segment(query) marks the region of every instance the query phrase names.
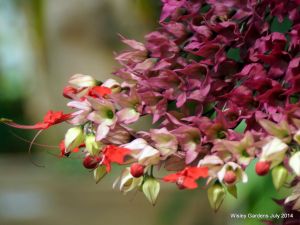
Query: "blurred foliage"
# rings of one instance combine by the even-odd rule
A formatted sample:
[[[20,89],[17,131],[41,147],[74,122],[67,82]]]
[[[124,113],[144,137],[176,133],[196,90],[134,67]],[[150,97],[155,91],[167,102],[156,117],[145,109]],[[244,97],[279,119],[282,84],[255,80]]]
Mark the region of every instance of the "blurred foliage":
[[[161,7],[162,7],[161,1],[157,0],[134,0],[135,4],[139,7],[140,11],[145,22],[152,25],[152,26],[156,26],[158,25],[157,21],[159,20]]]

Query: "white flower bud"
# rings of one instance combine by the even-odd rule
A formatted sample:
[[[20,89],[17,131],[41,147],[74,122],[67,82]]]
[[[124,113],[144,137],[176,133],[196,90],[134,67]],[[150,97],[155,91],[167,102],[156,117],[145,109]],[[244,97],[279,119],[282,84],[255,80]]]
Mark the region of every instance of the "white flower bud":
[[[121,91],[121,87],[119,83],[120,82],[115,81],[117,80],[111,79],[109,79],[105,81],[101,86],[103,86],[111,89],[113,93],[119,93]]]
[[[120,187],[119,185],[120,191],[121,191],[125,194],[130,191],[138,187],[142,184],[143,178],[142,176],[138,178],[133,177],[130,172],[130,168],[126,168],[122,173],[120,177],[115,181],[113,187],[114,187],[119,183]]]
[[[75,148],[82,144],[84,140],[84,134],[82,128],[79,126],[71,128],[70,128],[65,135],[64,144],[65,142],[66,153],[70,152],[71,151]]]
[[[260,159],[260,161],[267,161],[271,162],[271,168],[272,168],[279,164],[283,161],[285,154],[288,149],[289,148],[287,144],[286,144],[281,140],[279,138],[273,137],[262,147],[262,153]]]
[[[88,75],[79,74],[75,74],[70,78],[69,83],[74,86],[79,88],[92,87],[97,85],[97,82],[92,76]]]
[[[300,176],[300,152],[298,152],[293,155],[292,156],[289,160],[289,165],[292,169],[294,173],[298,176]]]

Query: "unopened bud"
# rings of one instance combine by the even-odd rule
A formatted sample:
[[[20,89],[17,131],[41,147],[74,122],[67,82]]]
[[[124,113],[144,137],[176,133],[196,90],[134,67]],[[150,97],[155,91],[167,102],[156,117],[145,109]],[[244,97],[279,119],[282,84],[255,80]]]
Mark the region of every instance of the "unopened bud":
[[[101,150],[102,146],[101,142],[97,141],[96,142],[96,138],[95,135],[91,134],[90,134],[85,137],[85,143],[87,151],[92,155],[92,156],[97,154],[98,152],[99,154],[100,148]]]
[[[272,168],[281,163],[284,159],[286,151],[289,149],[289,146],[282,140],[276,137],[270,137],[266,139],[266,143],[262,148],[261,156],[260,157],[260,161],[266,161],[270,162],[270,168]]]
[[[72,76],[69,81],[70,84],[75,86],[79,88],[92,87],[97,85],[97,81],[92,77],[93,76],[80,74],[76,74]]]
[[[64,141],[66,150],[64,151],[67,153],[71,151],[75,148],[81,145],[84,140],[84,136],[83,131],[81,127],[77,126],[77,127],[70,128],[65,135],[65,137]]]
[[[226,172],[224,178],[225,179],[223,179],[226,184],[233,184],[236,180],[237,177],[235,172],[231,170],[230,170]]]
[[[133,163],[130,168],[130,172],[132,176],[136,178],[141,177],[144,173],[144,166],[141,164],[137,163]]]
[[[142,190],[149,202],[154,206],[156,202],[160,189],[160,184],[155,178],[151,177],[147,178],[146,178],[142,186]]]
[[[99,162],[100,162],[101,158],[97,157],[93,157],[89,155],[85,157],[83,161],[83,166],[88,169],[95,169],[97,167]]]
[[[217,183],[216,183],[210,187],[207,192],[208,194],[208,199],[211,206],[214,211],[217,211],[220,207],[225,197],[225,190],[221,184]]]
[[[300,176],[300,152],[298,152],[293,155],[291,157],[289,161],[289,165],[292,169],[294,173],[298,176]]]
[[[273,182],[274,186],[277,191],[282,187],[287,180],[288,176],[288,172],[286,168],[282,165],[278,165],[272,169],[272,174]]]
[[[269,172],[270,168],[270,162],[266,161],[259,161],[261,162],[257,162],[255,168],[256,173],[260,176],[264,176],[265,175]]]

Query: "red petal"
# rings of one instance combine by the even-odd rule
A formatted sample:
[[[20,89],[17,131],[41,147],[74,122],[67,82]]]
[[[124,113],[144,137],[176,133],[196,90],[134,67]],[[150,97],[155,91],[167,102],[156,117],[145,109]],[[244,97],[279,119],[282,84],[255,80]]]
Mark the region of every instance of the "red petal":
[[[206,167],[191,167],[187,168],[187,176],[190,177],[195,180],[195,179],[199,179],[200,177],[204,178],[208,177],[208,168]]]
[[[63,90],[63,96],[67,98],[72,99],[78,92],[79,91],[75,88],[71,86],[66,86]]]
[[[89,96],[94,97],[103,97],[108,94],[111,94],[111,89],[103,86],[98,86],[91,88],[88,93]]]
[[[163,176],[163,179],[166,183],[167,182],[177,182],[178,179],[181,175],[177,173],[173,174],[166,175],[164,178]]]
[[[181,185],[185,188],[190,189],[194,189],[198,187],[198,186],[194,179],[193,179],[189,177],[186,177],[183,179],[183,183]]]
[[[51,111],[48,111],[44,118],[44,123],[47,124],[48,122],[50,128],[51,124],[52,125],[59,123],[60,123],[71,118],[71,114],[64,114],[62,111],[54,112],[50,110]]]
[[[130,153],[130,150],[125,148],[119,147],[112,145],[107,145],[103,151],[103,154],[104,152],[106,158],[111,162],[114,162],[120,164],[124,163],[124,157]]]
[[[51,111],[48,111],[44,117],[44,123],[54,124],[57,121],[62,118],[63,114],[63,112],[54,112],[50,110]]]
[[[75,148],[71,151],[75,153],[79,152],[79,148],[77,147],[78,148]]]
[[[101,163],[105,166],[106,166],[106,171],[108,174],[111,170],[111,166],[110,163],[107,159],[103,159],[105,160]]]
[[[65,150],[65,144],[63,139],[59,144],[59,148],[62,150]]]

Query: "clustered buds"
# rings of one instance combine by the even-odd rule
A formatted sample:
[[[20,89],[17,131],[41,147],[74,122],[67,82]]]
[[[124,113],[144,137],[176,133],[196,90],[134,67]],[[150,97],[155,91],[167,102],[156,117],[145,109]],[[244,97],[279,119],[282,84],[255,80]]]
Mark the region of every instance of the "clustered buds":
[[[237,198],[237,183],[247,183],[248,177],[245,171],[252,162],[256,162],[255,169],[258,176],[272,175],[274,187],[278,190],[289,181],[288,177],[300,178],[300,69],[299,42],[300,24],[299,1],[288,0],[283,3],[271,0],[246,1],[242,4],[238,1],[188,0],[162,0],[163,4],[159,29],[146,35],[144,43],[122,37],[122,42],[131,48],[115,57],[121,66],[114,74],[120,78],[121,82],[111,79],[101,82],[89,75],[77,74],[72,76],[63,91],[63,96],[69,100],[67,106],[73,110],[71,114],[49,111],[42,122],[30,126],[20,125],[10,120],[2,118],[0,122],[18,128],[43,130],[60,123],[67,122],[73,126],[66,133],[64,141],[61,145],[62,156],[71,156],[78,153],[83,159],[83,167],[93,171],[94,179],[98,182],[110,172],[114,164],[127,166],[113,185],[125,193],[134,190],[142,191],[151,204],[155,205],[160,189],[160,181],[175,183],[179,189],[198,189],[198,179],[206,179],[208,198],[212,209],[218,210],[228,192]],[[136,130],[130,126],[146,116],[152,118],[153,129],[148,130]],[[282,32],[275,31],[270,21],[282,22],[284,18],[290,20],[290,27]],[[294,209],[299,209],[300,195],[296,192],[285,202],[296,202]],[[170,172],[161,179],[155,177],[155,171],[160,168]]]

